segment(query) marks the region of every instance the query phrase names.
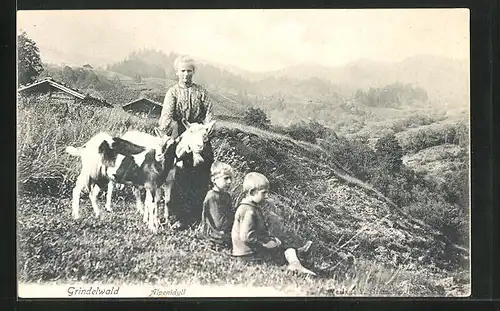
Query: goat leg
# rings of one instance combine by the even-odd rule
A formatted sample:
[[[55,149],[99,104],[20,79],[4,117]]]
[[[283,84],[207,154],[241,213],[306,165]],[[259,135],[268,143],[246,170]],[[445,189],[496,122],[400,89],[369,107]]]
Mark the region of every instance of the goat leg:
[[[164,196],[163,194],[164,199],[164,214],[165,222],[168,222],[169,214],[170,216],[169,208],[170,202],[171,186],[170,184],[165,184],[163,187]]]
[[[155,200],[157,202],[157,206],[158,212],[157,210],[158,225],[166,223],[168,220],[168,214],[166,198],[165,194],[167,189],[166,190],[165,185],[162,185],[162,186],[156,189],[156,193]],[[163,215],[164,219],[162,223],[162,220],[161,222],[159,217],[161,208],[163,208]],[[159,203],[162,199],[163,197],[163,203],[161,206]]]
[[[140,188],[136,186],[135,188],[134,186],[133,192],[136,199],[136,208],[138,212],[142,215],[144,214],[144,205],[142,201]]]
[[[155,232],[156,231],[155,222],[154,215],[155,217],[155,203],[153,195],[154,190],[150,189],[146,189],[146,209],[144,210],[148,210],[148,216],[149,218],[147,219],[148,223],[148,227],[151,231]]]
[[[146,191],[146,195],[144,204],[143,221],[145,223],[147,223],[150,216],[149,215],[149,211],[150,201],[149,203],[150,198],[149,199],[148,195],[150,196],[150,192],[149,194],[147,189]]]
[[[164,217],[166,222],[168,222],[168,218],[170,215],[170,210],[171,193],[175,177],[176,170],[172,169],[168,174],[165,182],[162,187],[163,188],[164,206]]]
[[[108,182],[108,187],[106,197],[106,203],[105,207],[106,211],[111,212],[112,212],[111,203],[113,188],[113,182],[111,181]]]
[[[100,189],[99,185],[95,184],[91,187],[90,196],[90,200],[96,217],[99,217],[100,213],[100,211],[97,202],[97,197],[100,191]]]
[[[72,214],[74,219],[78,219],[80,218],[79,213],[79,202],[82,189],[86,186],[85,185],[86,182],[81,175],[79,177],[73,190],[72,207]]]
[[[159,228],[160,224],[159,218],[158,215],[158,200],[159,196],[157,195],[156,194],[154,198],[153,209],[153,218],[155,231]]]

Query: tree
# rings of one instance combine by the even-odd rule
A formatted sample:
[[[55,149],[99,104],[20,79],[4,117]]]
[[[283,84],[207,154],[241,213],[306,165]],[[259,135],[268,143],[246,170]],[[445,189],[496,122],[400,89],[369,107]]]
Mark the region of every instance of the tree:
[[[270,120],[268,119],[266,114],[262,109],[258,108],[249,107],[245,112],[245,113],[243,118],[246,124],[266,129],[270,127],[269,126]]]
[[[134,81],[139,83],[142,82],[142,76],[140,74],[136,74],[134,77]]]
[[[76,77],[75,73],[72,68],[68,66],[64,66],[62,70],[62,78],[63,82],[70,84],[72,84],[76,82]]]
[[[381,162],[382,165],[390,170],[395,171],[400,171],[402,163],[403,150],[396,138],[394,134],[390,133],[380,138],[377,142],[375,146],[376,153]]]
[[[317,133],[313,131],[309,125],[303,121],[300,121],[300,122],[290,125],[286,131],[288,135],[289,136],[297,140],[308,141],[306,142],[316,143]]]
[[[18,60],[18,77],[20,85],[25,85],[34,82],[43,70],[42,62],[40,56],[39,50],[35,42],[27,36],[26,32],[23,31],[20,35],[17,36]]]
[[[310,120],[308,126],[311,130],[311,131],[315,133],[315,137],[318,138],[323,139],[327,137],[330,133],[329,134],[329,129],[327,128],[322,124],[315,120]]]

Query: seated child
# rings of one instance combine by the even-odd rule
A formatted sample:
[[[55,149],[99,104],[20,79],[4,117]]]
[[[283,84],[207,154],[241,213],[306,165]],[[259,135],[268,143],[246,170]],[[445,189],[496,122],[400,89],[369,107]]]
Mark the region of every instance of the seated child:
[[[232,200],[228,191],[231,185],[233,175],[231,166],[225,163],[216,161],[211,165],[211,180],[213,184],[213,188],[207,193],[203,203],[202,220],[202,228],[204,236],[217,244],[230,247],[230,237],[233,218],[232,209]]]
[[[272,260],[281,264],[288,262],[288,269],[310,274],[315,275],[315,273],[303,267],[297,256],[307,254],[312,242],[308,241],[304,246],[298,249],[298,255],[295,248],[288,247],[284,246],[278,238],[271,236],[267,229],[261,208],[266,199],[269,188],[269,181],[263,174],[252,172],[245,176],[243,183],[243,190],[246,195],[238,207],[234,217],[234,222],[231,233],[233,250],[232,255],[244,261]]]

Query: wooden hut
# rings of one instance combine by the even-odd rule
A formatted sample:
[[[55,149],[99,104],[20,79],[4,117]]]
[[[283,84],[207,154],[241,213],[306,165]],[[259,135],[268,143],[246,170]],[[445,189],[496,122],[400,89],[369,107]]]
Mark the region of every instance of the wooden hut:
[[[49,100],[54,102],[65,103],[69,106],[76,104],[80,104],[97,106],[111,108],[114,106],[104,100],[85,94],[62,83],[56,81],[51,78],[45,78],[45,79],[38,81],[26,86],[22,87],[18,90],[18,94],[25,97],[41,95],[48,95]]]
[[[142,117],[157,118],[160,116],[162,108],[161,104],[152,100],[142,97],[137,99],[123,105],[122,108],[128,112]]]

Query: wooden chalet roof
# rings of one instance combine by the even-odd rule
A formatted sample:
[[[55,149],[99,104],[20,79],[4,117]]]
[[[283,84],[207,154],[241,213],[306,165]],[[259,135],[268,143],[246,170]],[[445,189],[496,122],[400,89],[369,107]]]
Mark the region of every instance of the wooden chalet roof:
[[[60,82],[56,81],[50,77],[49,77],[38,81],[37,81],[29,85],[27,85],[18,89],[18,92],[26,91],[34,88],[43,84],[48,84],[53,87],[65,92],[79,99],[91,99],[96,100],[108,107],[113,107],[113,105],[109,103],[105,100],[86,94],[85,94],[78,90],[72,88]]]
[[[20,92],[31,89],[42,84],[46,84],[47,83],[54,87],[59,89],[80,99],[85,99],[86,95],[61,83],[57,82],[51,78],[45,78],[45,79],[35,82],[29,85],[23,87],[18,90]]]
[[[129,106],[140,101],[145,100],[150,103],[157,106],[162,107],[163,105],[157,102],[150,99],[144,97],[140,97],[140,98],[134,100],[127,103],[123,105],[122,106],[123,109],[125,109]]]

